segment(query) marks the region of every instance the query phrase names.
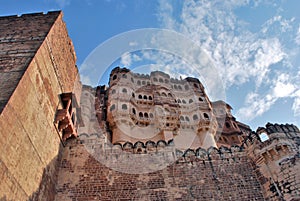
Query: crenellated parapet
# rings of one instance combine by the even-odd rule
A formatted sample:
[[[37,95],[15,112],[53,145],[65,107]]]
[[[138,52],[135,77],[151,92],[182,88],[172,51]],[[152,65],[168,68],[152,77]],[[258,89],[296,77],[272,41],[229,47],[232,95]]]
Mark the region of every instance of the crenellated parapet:
[[[101,144],[104,146],[105,143],[105,149],[110,151],[105,152],[106,154],[113,153],[117,153],[121,154],[122,152],[128,154],[143,154],[143,155],[159,153],[168,152],[174,152],[174,156],[178,163],[183,162],[187,162],[206,161],[215,160],[234,161],[239,158],[239,154],[245,156],[245,151],[244,147],[236,145],[232,145],[231,147],[227,147],[223,146],[219,148],[213,147],[212,146],[207,149],[200,147],[194,149],[190,148],[183,150],[176,149],[174,145],[174,140],[164,141],[165,140],[160,140],[156,142],[150,140],[145,142],[138,141],[134,143],[129,142],[119,143],[110,144],[109,142],[104,142],[105,137],[100,134],[93,133],[89,135],[84,133],[79,135],[79,143],[88,146]]]
[[[259,127],[256,132],[253,132],[245,139],[244,144],[247,148],[248,155],[252,158],[262,176],[261,183],[264,189],[265,197],[271,200],[295,200],[300,199],[300,178],[299,173],[300,167],[299,156],[300,134],[299,130],[295,125],[289,124],[275,124],[267,123],[265,127]]]

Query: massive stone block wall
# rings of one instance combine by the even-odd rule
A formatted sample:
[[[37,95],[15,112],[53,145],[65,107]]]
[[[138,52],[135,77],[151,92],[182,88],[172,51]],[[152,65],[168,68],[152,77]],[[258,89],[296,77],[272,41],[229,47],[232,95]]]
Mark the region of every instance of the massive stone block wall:
[[[6,70],[19,72],[20,76],[15,79],[10,76],[5,78],[6,86],[11,82],[15,84],[12,92],[8,91],[8,99],[0,115],[0,200],[28,200],[29,198],[33,200],[54,200],[55,188],[57,169],[56,162],[58,157],[61,144],[61,140],[53,123],[56,111],[60,104],[59,94],[66,92],[72,92],[77,76],[77,69],[75,65],[75,56],[73,47],[67,33],[66,27],[63,21],[61,12],[51,12],[47,14],[35,14],[9,17],[7,20],[8,27],[16,25],[13,23],[18,21],[18,24],[24,24],[15,33],[11,33],[11,40],[5,41],[12,44],[5,46],[13,48],[14,52],[21,61],[23,57],[27,61],[16,66],[12,65],[4,68],[1,76],[6,76]],[[34,50],[29,49],[36,39],[40,41]],[[11,54],[11,50],[7,48],[7,54]],[[15,47],[16,41],[19,41],[19,46]],[[30,57],[26,54],[30,53]]]
[[[69,140],[67,146],[63,151],[60,166],[59,176],[56,199],[58,201],[63,200],[67,201],[76,200],[157,200],[246,200],[264,200],[260,183],[255,172],[256,167],[253,163],[239,147],[228,149],[220,150],[212,148],[207,151],[199,149],[196,155],[194,150],[187,150],[184,154],[173,150],[171,144],[163,148],[159,149],[157,144],[153,153],[162,156],[161,160],[168,160],[168,165],[164,168],[140,174],[138,167],[142,168],[148,164],[142,158],[147,158],[147,154],[138,154],[126,146],[122,148],[117,145],[110,147],[102,143],[95,135],[91,136],[82,135],[79,139]],[[105,165],[99,162],[103,158],[111,163]],[[134,157],[135,154],[142,157]],[[152,165],[155,166],[154,160]],[[102,157],[98,156],[102,153]],[[122,163],[127,160],[127,163]]]

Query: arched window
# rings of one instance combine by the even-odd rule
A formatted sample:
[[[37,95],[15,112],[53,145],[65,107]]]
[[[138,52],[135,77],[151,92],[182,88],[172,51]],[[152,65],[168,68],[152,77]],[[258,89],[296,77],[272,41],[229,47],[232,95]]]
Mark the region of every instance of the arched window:
[[[156,77],[154,77],[153,80],[155,82],[157,82],[158,81]]]
[[[135,94],[133,92],[132,95],[133,99],[135,96]]]
[[[186,104],[186,102],[183,98],[182,103],[185,104]]]
[[[179,103],[181,103],[181,100],[179,99],[176,101]]]
[[[185,119],[186,121],[190,121],[189,117],[186,116]]]
[[[168,93],[168,97],[172,97],[172,94],[170,93]]]
[[[153,118],[153,114],[151,112],[150,114],[150,118]]]
[[[202,102],[203,102],[203,99],[200,97],[199,96],[199,101]]]
[[[134,79],[132,78],[131,77],[131,82],[134,83]]]
[[[147,96],[145,94],[143,98],[143,99],[147,100]]]
[[[137,85],[141,85],[141,81],[139,79],[137,82]]]
[[[152,96],[149,96],[148,99],[151,100],[152,100]]]
[[[230,128],[230,124],[227,122],[226,121],[225,126],[228,128]]]
[[[164,92],[162,92],[162,96],[167,97],[167,94]]]
[[[159,78],[159,82],[162,83],[163,83],[163,79],[161,78]]]
[[[136,112],[135,108],[132,108],[132,112],[135,116]]]
[[[269,139],[269,137],[266,133],[263,133],[259,134],[259,137],[262,142],[263,142]]]
[[[138,98],[141,99],[142,99],[142,95],[139,95]]]
[[[195,82],[194,86],[195,88],[199,88],[197,84]]]
[[[126,74],[122,74],[123,79],[124,78],[127,78],[127,75]]]
[[[178,89],[181,90],[182,90],[182,88],[179,84]]]
[[[143,113],[141,112],[139,112],[139,117],[143,117]]]
[[[116,93],[116,90],[114,88],[111,93],[114,94]]]
[[[117,79],[117,75],[114,75],[113,78],[113,80],[116,80]]]
[[[178,90],[176,89],[178,89],[176,84],[175,86],[174,84],[174,89]]]
[[[184,121],[184,117],[182,116],[180,116],[180,120],[183,121]]]
[[[122,104],[122,108],[123,110],[127,110],[127,105],[126,104]]]
[[[191,99],[189,99],[189,103],[192,103],[194,101]]]
[[[142,81],[142,85],[146,85],[146,82],[144,81]]]
[[[123,93],[127,93],[127,89],[125,88],[123,88],[122,91]]]
[[[144,113],[144,117],[146,118],[150,117],[148,115],[148,113]]]
[[[165,79],[165,83],[169,83],[169,80],[167,79]]]
[[[203,114],[204,118],[209,120],[209,115],[206,113]]]
[[[193,120],[198,120],[198,116],[196,114],[194,115],[193,116]]]
[[[115,104],[114,104],[110,107],[110,111],[116,110],[115,109]]]

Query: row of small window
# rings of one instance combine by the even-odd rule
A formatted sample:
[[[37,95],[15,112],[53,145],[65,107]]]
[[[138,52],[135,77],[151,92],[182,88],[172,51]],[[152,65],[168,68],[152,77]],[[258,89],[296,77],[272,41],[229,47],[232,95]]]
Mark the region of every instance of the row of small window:
[[[183,100],[178,99],[176,100],[175,101],[175,102],[180,103],[186,104],[187,103],[186,100],[182,99]],[[189,104],[193,103],[193,99],[189,99],[188,103],[191,103]],[[203,102],[203,99],[200,97],[197,99],[201,102]]]
[[[148,113],[144,112],[146,113],[139,112],[139,117],[152,118],[153,118],[153,114],[151,112],[148,116]],[[189,117],[188,116],[182,117],[184,116],[180,116],[180,120],[183,121],[190,121]],[[209,120],[210,118],[208,114],[207,113],[203,113],[203,115],[204,119]],[[128,108],[127,104],[122,104],[121,108],[123,109],[121,110],[127,110]],[[195,121],[199,119],[198,115],[196,114],[194,115],[193,116],[193,120]],[[110,112],[111,111],[115,110],[116,107],[114,103],[110,108]],[[132,112],[135,116],[136,115],[136,111],[135,108],[132,108]]]
[[[165,83],[168,84],[169,82],[169,80],[167,79],[158,78],[154,77],[153,80],[155,82]],[[144,81],[146,80],[141,81],[139,80],[136,82],[138,86],[143,85],[150,85],[150,81]],[[171,88],[177,90],[183,90],[182,86],[180,85],[171,85]],[[185,90],[189,90],[189,86],[187,85],[185,85],[184,88]],[[127,78],[127,75],[126,74],[122,74],[123,79],[124,78]],[[113,78],[113,80],[116,80],[117,79],[117,75],[114,75]],[[195,83],[194,82],[194,87],[197,88],[199,88],[199,86]],[[134,79],[132,78],[131,77],[131,82],[134,83]]]
[[[139,94],[141,95],[138,95],[138,99],[152,100],[153,99],[152,96],[143,95]],[[165,92],[159,93],[160,92],[156,92],[156,95],[159,96],[168,97],[172,97],[171,93],[166,94]],[[183,98],[182,100],[178,99],[176,100],[175,101],[175,102],[180,103],[186,104],[187,103]],[[122,93],[127,93],[127,89],[125,88],[123,88],[122,91]],[[203,102],[203,99],[200,97],[197,99],[201,102]],[[116,93],[116,91],[114,88],[111,93],[114,94]],[[194,101],[191,99],[189,99],[189,103],[191,103]],[[135,95],[136,94],[132,93],[132,97],[135,97]]]
[[[226,122],[225,124],[226,128],[230,128],[231,126],[229,122]],[[232,125],[233,123],[233,127],[237,129],[237,125],[233,122]]]
[[[125,88],[123,88],[122,91],[122,93],[127,93],[127,89]],[[114,88],[111,92],[112,94],[116,94],[116,90]]]
[[[234,137],[236,136],[231,136],[230,138],[228,137],[220,137],[220,140],[218,141],[227,143],[229,142],[232,143],[239,143],[240,142],[238,136]]]
[[[150,118],[148,117],[153,118],[154,117],[152,113],[149,113],[149,114],[146,112],[142,113],[144,112],[139,112],[138,116],[141,118]],[[136,115],[136,112],[135,108],[132,108],[132,114]]]
[[[138,99],[151,100],[153,100],[152,96],[143,95],[139,94],[138,97]],[[135,94],[133,93],[132,92],[132,97],[135,98]]]
[[[183,117],[185,116],[180,116],[180,121],[190,121],[189,117],[187,116]],[[204,119],[209,120],[210,118],[208,114],[207,113],[203,113],[203,115]],[[199,118],[197,114],[194,114],[193,117],[194,122],[195,121],[199,120]]]
[[[128,108],[127,104],[122,104],[121,108],[123,109],[121,110],[127,110]],[[110,111],[112,111],[116,109],[116,107],[114,103],[110,108]]]

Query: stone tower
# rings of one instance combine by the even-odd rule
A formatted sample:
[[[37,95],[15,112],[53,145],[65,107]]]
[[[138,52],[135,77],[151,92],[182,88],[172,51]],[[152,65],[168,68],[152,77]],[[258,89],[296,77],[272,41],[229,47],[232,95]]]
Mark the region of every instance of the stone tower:
[[[283,125],[267,123],[265,127],[259,127],[256,132],[249,135],[245,142],[249,156],[254,160],[257,166],[257,171],[261,174],[260,179],[261,184],[262,184],[265,196],[269,200],[300,200],[300,148],[300,134],[299,130],[296,126],[287,124]]]

